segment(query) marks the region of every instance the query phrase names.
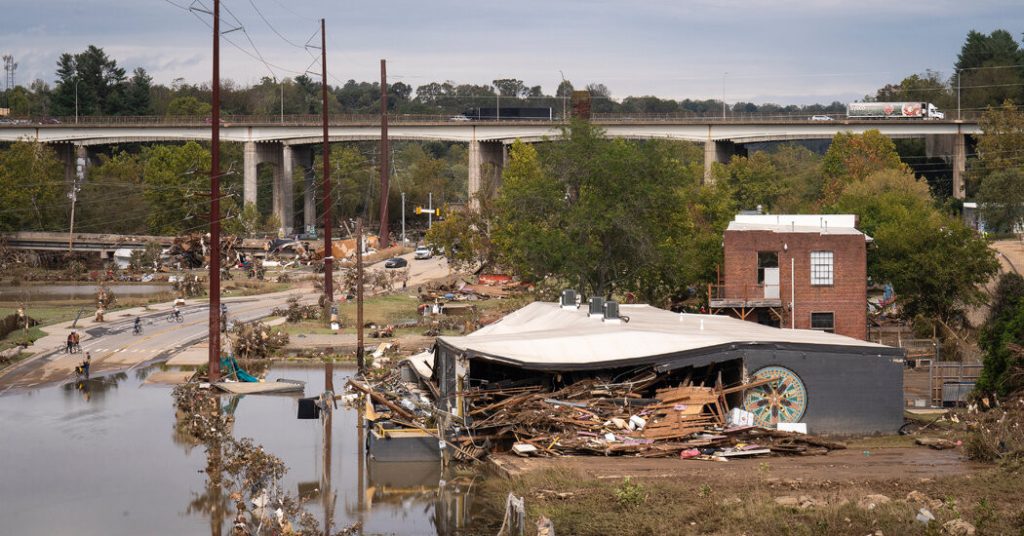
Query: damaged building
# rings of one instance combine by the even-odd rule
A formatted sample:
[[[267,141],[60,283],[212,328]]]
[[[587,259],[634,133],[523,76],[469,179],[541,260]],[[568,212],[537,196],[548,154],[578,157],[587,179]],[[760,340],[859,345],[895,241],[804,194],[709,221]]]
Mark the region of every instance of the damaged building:
[[[775,328],[721,315],[678,314],[646,305],[622,305],[597,299],[579,308],[571,300],[560,303],[535,302],[465,337],[438,337],[433,354],[425,354],[415,368],[435,386],[438,408],[472,427],[472,397],[493,388],[506,391],[542,384],[548,392],[584,380],[598,378],[621,389],[624,384],[637,405],[653,398],[656,389],[684,385],[716,387],[724,397],[725,406],[744,409],[752,413],[758,426],[773,426],[779,423],[804,423],[814,434],[894,433],[903,423],[902,350],[823,331]],[[747,384],[757,387],[730,390],[724,388]]]

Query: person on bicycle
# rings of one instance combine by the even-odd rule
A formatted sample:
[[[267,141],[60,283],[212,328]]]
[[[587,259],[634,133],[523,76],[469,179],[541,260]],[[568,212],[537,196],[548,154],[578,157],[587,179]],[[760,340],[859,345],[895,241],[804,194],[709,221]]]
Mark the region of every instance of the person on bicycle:
[[[135,334],[141,333],[142,329],[142,327],[141,318],[137,316],[134,321],[134,327],[133,329]]]
[[[179,308],[177,304],[175,304],[173,308],[173,319],[180,322],[181,320],[181,313]]]
[[[74,337],[75,333],[71,332],[67,337],[66,344],[66,353],[73,353],[74,349]]]

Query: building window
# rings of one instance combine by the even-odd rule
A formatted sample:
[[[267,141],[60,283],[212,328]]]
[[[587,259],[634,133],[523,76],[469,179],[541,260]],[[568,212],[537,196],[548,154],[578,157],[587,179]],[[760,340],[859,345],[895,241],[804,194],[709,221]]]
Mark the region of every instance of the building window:
[[[757,283],[760,284],[764,283],[764,276],[765,268],[779,268],[778,257],[778,252],[758,252],[757,263]]]
[[[812,251],[810,254],[811,270],[811,285],[822,286],[828,286],[833,285],[833,252],[829,251]]]
[[[823,331],[830,333],[834,333],[834,312],[811,312],[811,329]]]

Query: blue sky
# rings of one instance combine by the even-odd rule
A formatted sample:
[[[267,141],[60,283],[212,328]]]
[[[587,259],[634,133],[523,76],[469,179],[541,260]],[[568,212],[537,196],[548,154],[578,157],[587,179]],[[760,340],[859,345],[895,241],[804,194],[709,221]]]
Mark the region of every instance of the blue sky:
[[[330,82],[379,79],[379,59],[388,58],[389,79],[416,86],[433,81],[487,83],[496,78],[516,77],[552,93],[563,75],[578,87],[593,82],[605,83],[614,97],[645,95],[676,98],[723,98],[730,102],[810,103],[853,100],[913,73],[931,69],[948,76],[968,30],[1007,29],[1019,40],[1024,29],[1024,3],[1020,0],[674,0],[578,0],[462,1],[222,0],[245,29],[225,36],[255,56],[253,45],[273,67],[267,67],[224,41],[222,48],[222,77],[246,85],[266,76],[287,77],[305,71],[312,61],[307,51],[284,42],[258,15],[257,7],[283,37],[301,46],[319,30],[319,17],[326,17]],[[77,52],[94,43],[129,70],[142,65],[161,84],[180,77],[193,82],[210,80],[210,16],[181,9],[192,0],[9,0],[0,14],[0,53],[15,54],[19,84],[39,77],[52,84],[57,58],[63,51]],[[225,11],[224,30],[234,26],[235,19]],[[210,7],[213,0],[197,0]]]

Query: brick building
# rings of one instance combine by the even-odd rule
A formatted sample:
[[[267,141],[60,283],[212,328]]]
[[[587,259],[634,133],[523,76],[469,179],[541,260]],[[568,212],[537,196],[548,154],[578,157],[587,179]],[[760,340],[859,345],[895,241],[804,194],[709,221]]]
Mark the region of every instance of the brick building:
[[[741,215],[731,222],[724,234],[724,265],[717,285],[711,285],[709,303],[713,311],[777,327],[820,330],[864,340],[866,336],[866,244],[872,239],[855,228],[855,215]]]

